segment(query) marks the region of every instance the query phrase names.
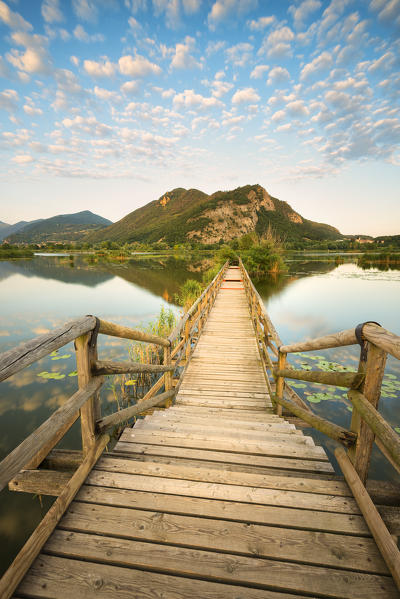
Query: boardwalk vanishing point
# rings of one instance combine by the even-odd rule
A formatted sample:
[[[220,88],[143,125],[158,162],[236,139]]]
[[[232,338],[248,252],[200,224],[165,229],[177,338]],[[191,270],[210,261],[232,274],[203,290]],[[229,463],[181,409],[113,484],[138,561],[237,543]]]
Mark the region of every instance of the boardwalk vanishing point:
[[[359,370],[346,378],[339,373],[288,372],[285,361],[288,352],[358,343],[354,330],[292,346],[283,346],[258,297],[242,264],[224,267],[164,345],[164,366],[150,371],[163,374],[153,390],[126,414],[100,418],[97,395],[105,374],[137,371],[138,365],[98,361],[96,343],[98,332],[137,339],[140,333],[88,317],[68,329],[61,341],[59,332],[30,344],[31,362],[76,337],[80,389],[70,400],[69,412],[60,408],[48,427],[30,437],[0,464],[1,481],[15,490],[53,495],[59,497],[0,582],[1,598],[126,599],[131,598],[284,599],[303,597],[362,599],[399,597],[399,554],[396,542],[400,519],[397,507],[375,509],[365,486],[370,453],[374,439],[394,468],[400,468],[399,440],[377,411],[378,402],[370,399],[380,385],[386,354],[399,352],[399,338],[373,324],[364,325],[363,341],[369,344],[368,357],[361,358]],[[316,381],[321,373],[325,383],[347,385],[354,412],[350,432],[313,414],[286,382],[287,377]],[[336,454],[345,478],[336,476],[325,450],[292,422],[319,429],[341,445]],[[52,449],[77,418],[81,409],[83,452],[79,454]],[[145,416],[124,429],[113,450],[106,452],[108,427],[144,411]],[[26,365],[26,354],[18,350],[2,355],[3,379]],[[76,461],[74,472],[60,468],[63,458],[65,463]],[[179,378],[174,378],[178,366],[185,367]]]

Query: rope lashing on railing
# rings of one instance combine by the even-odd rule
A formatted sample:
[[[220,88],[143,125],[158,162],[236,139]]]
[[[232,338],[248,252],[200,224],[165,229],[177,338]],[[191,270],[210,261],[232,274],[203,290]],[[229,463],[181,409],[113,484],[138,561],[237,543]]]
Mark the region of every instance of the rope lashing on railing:
[[[368,348],[367,341],[363,337],[363,329],[366,324],[375,324],[380,327],[381,327],[380,323],[373,321],[366,321],[359,324],[355,327],[355,335],[358,342],[361,348],[360,360],[365,361],[367,358],[367,354]]]

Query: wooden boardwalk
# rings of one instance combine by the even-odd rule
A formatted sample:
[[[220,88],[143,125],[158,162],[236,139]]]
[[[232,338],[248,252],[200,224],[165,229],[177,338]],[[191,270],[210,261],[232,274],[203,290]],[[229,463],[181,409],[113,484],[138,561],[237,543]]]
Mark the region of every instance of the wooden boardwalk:
[[[395,585],[347,485],[332,478],[333,469],[323,449],[284,419],[274,414],[268,393],[246,297],[237,268],[229,268],[188,367],[174,405],[166,410],[158,410],[124,431],[114,450],[100,459],[15,593],[13,597],[81,599],[175,598],[281,599],[299,597],[324,597],[358,599],[399,597]]]

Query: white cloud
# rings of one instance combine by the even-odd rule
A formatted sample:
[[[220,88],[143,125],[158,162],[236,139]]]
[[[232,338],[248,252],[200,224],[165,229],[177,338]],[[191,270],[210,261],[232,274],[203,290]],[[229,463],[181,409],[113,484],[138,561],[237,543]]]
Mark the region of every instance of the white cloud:
[[[260,97],[254,88],[246,88],[239,90],[233,95],[232,100],[232,104],[253,103],[257,103],[260,99]]]
[[[231,47],[226,50],[227,60],[232,63],[236,66],[244,66],[252,58],[253,46],[248,43],[240,43]]]
[[[304,66],[300,74],[300,80],[304,80],[316,74],[320,74],[324,71],[326,71],[332,66],[333,62],[331,54],[329,52],[325,51],[314,59],[309,63]]]
[[[19,98],[18,94],[15,90],[9,89],[0,92],[0,108],[9,112],[15,112],[18,108],[18,102]]]
[[[290,115],[294,117],[301,117],[309,115],[309,111],[302,100],[297,100],[295,101],[290,102],[286,105],[286,109],[289,114]]]
[[[73,32],[75,38],[79,40],[80,41],[87,43],[92,42],[100,42],[105,40],[104,35],[99,33],[91,35],[89,35],[83,27],[81,24],[77,25]]]
[[[75,129],[87,134],[92,137],[98,137],[100,138],[110,136],[112,133],[112,127],[105,124],[99,122],[94,116],[88,117],[83,117],[79,115],[71,119],[69,118],[63,119],[62,123],[65,128],[74,130]]]
[[[192,14],[196,12],[200,9],[201,4],[201,0],[182,0],[183,7],[186,14]]]
[[[125,0],[125,6],[129,9],[135,14],[141,10],[145,10],[147,7],[147,0]]]
[[[44,20],[49,23],[57,22],[61,22],[63,19],[63,15],[59,4],[59,0],[43,0],[41,10]]]
[[[95,78],[106,77],[111,77],[115,75],[116,69],[116,64],[112,63],[106,58],[103,62],[99,62],[91,60],[84,60],[83,66],[88,75]]]
[[[184,69],[201,68],[201,64],[197,62],[191,54],[195,48],[195,39],[187,35],[184,43],[180,43],[176,44],[175,53],[172,59],[171,64],[172,68],[180,69]]]
[[[93,22],[97,20],[98,13],[96,4],[96,0],[72,0],[73,9],[77,17],[85,21]]]
[[[11,37],[15,43],[26,48],[25,52],[21,52],[14,49],[6,56],[8,61],[15,67],[20,70],[29,73],[48,74],[50,70],[49,64],[50,62],[50,58],[47,52],[46,45],[47,40],[43,36],[37,35],[32,35],[22,32],[14,32]]]
[[[206,49],[206,56],[208,57],[218,52],[223,49],[226,45],[225,41],[219,40],[221,41],[209,42],[208,43]]]
[[[267,82],[268,85],[274,84],[274,85],[287,82],[290,78],[290,75],[286,68],[285,68],[278,66],[271,69]]]
[[[230,82],[223,81],[216,79],[211,84],[212,89],[213,87],[212,95],[217,98],[221,97],[227,93],[233,88],[233,84],[229,83]]]
[[[291,57],[291,43],[295,37],[293,32],[288,26],[282,26],[269,34],[260,49],[259,54],[266,52],[268,57],[275,58]]]
[[[141,26],[137,20],[132,16],[128,19],[128,23],[132,30],[137,30],[141,28]]]
[[[393,67],[395,63],[396,59],[393,53],[389,51],[384,54],[379,58],[374,61],[372,61],[368,67],[368,71],[375,74],[376,73],[389,72]]]
[[[139,90],[139,83],[134,80],[130,80],[132,81],[125,82],[120,88],[123,93],[127,95],[132,95],[138,92]]]
[[[284,120],[284,119],[286,116],[286,114],[284,110],[280,110],[276,112],[271,116],[271,120],[274,122],[278,122]]]
[[[370,4],[370,8],[374,11],[378,12],[378,19],[383,22],[388,23],[395,23],[398,27],[400,24],[400,0],[372,0]]]
[[[162,71],[160,67],[154,63],[151,62],[143,56],[139,55],[133,56],[127,55],[120,58],[118,62],[120,71],[124,75],[135,77],[143,77],[149,75],[159,75]]]
[[[258,79],[262,78],[265,72],[269,70],[270,67],[267,65],[257,65],[253,70],[250,75],[250,78],[257,79]]]
[[[23,155],[17,155],[12,158],[12,161],[18,164],[27,164],[33,161],[34,160],[32,156],[25,154]]]
[[[217,0],[213,5],[211,11],[208,16],[208,23],[211,30],[215,29],[218,24],[232,17],[238,17],[256,8],[258,3],[257,0]]]
[[[275,131],[282,132],[288,131],[292,129],[292,125],[290,123],[286,123],[286,124],[278,126]]]
[[[203,110],[220,106],[222,106],[222,102],[218,100],[214,97],[205,97],[201,95],[194,92],[194,90],[186,90],[182,93],[176,94],[173,100],[174,106],[178,108],[183,107],[187,108]]]
[[[100,99],[103,100],[112,101],[117,102],[121,100],[120,96],[117,92],[104,89],[105,88],[100,88],[97,86],[95,86],[94,91],[95,96]]]
[[[74,66],[78,67],[80,62],[79,58],[75,56],[71,56],[70,59],[71,63],[75,65]]]
[[[25,104],[23,107],[24,112],[29,115],[32,116],[37,116],[43,114],[43,111],[39,108],[34,107],[32,104]]]
[[[305,22],[311,14],[320,8],[321,4],[320,0],[303,0],[299,6],[293,5],[289,7],[288,12],[292,14],[295,28],[299,29],[303,27]]]
[[[256,20],[252,20],[247,22],[248,27],[252,30],[255,31],[262,31],[268,26],[274,23],[276,19],[275,18],[274,16],[269,16],[267,17],[261,17]]]
[[[28,22],[18,13],[12,11],[6,3],[0,0],[0,20],[6,24],[12,29],[28,31],[28,30],[32,30],[32,25]]]
[[[162,91],[161,96],[164,98],[169,98],[175,95],[176,93],[174,89],[170,88],[170,89]]]

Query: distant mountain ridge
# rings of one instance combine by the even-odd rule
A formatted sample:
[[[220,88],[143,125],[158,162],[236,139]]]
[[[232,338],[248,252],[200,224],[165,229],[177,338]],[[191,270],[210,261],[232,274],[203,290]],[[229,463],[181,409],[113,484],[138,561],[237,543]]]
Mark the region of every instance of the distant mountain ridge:
[[[293,239],[331,240],[344,238],[337,229],[327,224],[314,222],[304,218],[285,202],[273,197],[261,186],[257,184],[242,187],[229,191],[218,191],[210,195],[196,189],[176,188],[166,193],[161,197],[134,211],[115,223],[104,229],[89,234],[84,241],[90,242],[113,241],[122,243],[127,242],[153,242],[162,241],[172,244],[186,242],[198,242],[206,244],[212,244],[229,241],[254,231],[261,235],[270,227],[279,235]]]
[[[3,239],[10,243],[33,243],[56,242],[64,242],[75,241],[84,237],[90,232],[107,227],[113,222],[94,213],[88,210],[75,213],[59,215],[46,219],[41,219],[37,221],[32,221],[25,224],[16,231],[5,235],[1,229],[0,230]]]
[[[29,225],[42,221],[44,219],[38,219],[31,221],[20,221],[12,225],[0,221],[0,241],[12,235],[18,231]]]

